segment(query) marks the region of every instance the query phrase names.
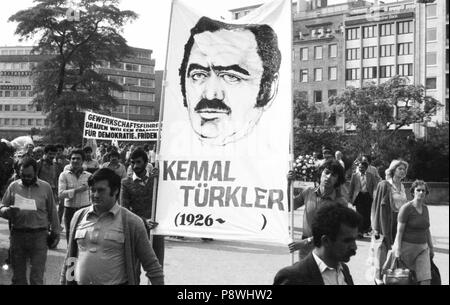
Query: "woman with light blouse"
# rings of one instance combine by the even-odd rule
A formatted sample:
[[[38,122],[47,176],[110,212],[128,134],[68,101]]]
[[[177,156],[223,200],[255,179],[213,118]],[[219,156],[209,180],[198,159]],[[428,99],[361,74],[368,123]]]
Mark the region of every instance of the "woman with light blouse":
[[[373,233],[377,237],[381,234],[383,238],[382,244],[383,244],[382,250],[379,253],[377,270],[375,280],[378,285],[382,282],[381,268],[386,259],[387,251],[391,249],[394,242],[397,230],[397,219],[400,208],[408,202],[404,185],[403,186],[402,181],[406,176],[408,168],[408,163],[403,160],[393,160],[386,172],[386,180],[380,182],[377,187],[374,201],[372,205],[371,218]]]

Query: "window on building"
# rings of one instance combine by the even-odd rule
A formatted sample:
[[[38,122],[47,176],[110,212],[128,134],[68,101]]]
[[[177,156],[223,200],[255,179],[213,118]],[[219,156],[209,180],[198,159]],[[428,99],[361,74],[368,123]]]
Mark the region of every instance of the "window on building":
[[[142,107],[141,105],[140,110],[140,114],[143,115],[148,115],[152,116],[156,114],[155,113],[154,108],[150,107]]]
[[[427,18],[429,18],[436,17],[437,15],[437,5],[435,4],[428,4],[426,7]]]
[[[113,63],[115,64],[111,63],[110,65],[111,69],[125,70],[124,69],[124,64],[119,62],[120,63]]]
[[[15,104],[13,105],[12,106],[12,111],[19,111],[19,105]]]
[[[328,79],[331,80],[337,80],[337,67],[329,67],[328,70]]]
[[[126,63],[125,66],[125,70],[135,72],[139,72],[139,65],[135,64]]]
[[[139,93],[137,92],[132,92],[126,91],[125,93],[124,91],[124,95],[123,98],[129,100],[139,100]]]
[[[436,89],[437,87],[437,78],[435,77],[431,77],[433,78],[426,78],[426,87],[427,91],[429,89],[433,90],[431,89]]]
[[[385,24],[380,24],[380,36],[390,36],[394,34],[394,32],[393,28],[394,24],[392,23],[387,23]]]
[[[29,90],[31,91],[28,91],[28,95],[29,97],[33,97],[34,96],[33,91]]]
[[[346,69],[346,79],[347,81],[354,80],[358,80],[359,78],[359,68],[352,68],[350,69]]]
[[[19,124],[19,119],[15,118],[14,118],[10,121],[12,122],[12,126],[18,126]]]
[[[36,105],[35,109],[36,109],[37,112],[41,112],[42,110],[42,106],[40,105]]]
[[[25,112],[26,110],[26,105],[20,105],[20,111]]]
[[[328,90],[328,98],[330,98],[334,96],[337,96],[337,90],[335,89],[332,89]]]
[[[33,124],[33,119],[28,119],[28,126],[32,126]]]
[[[371,58],[375,58],[377,55],[377,47],[375,46],[372,46],[368,47],[364,47],[363,50],[363,58],[366,59]]]
[[[363,38],[369,38],[376,37],[376,25],[373,25],[369,26],[363,26]]]
[[[322,81],[322,68],[315,68],[314,71],[314,80],[317,81]]]
[[[147,101],[154,102],[155,100],[155,95],[152,93],[140,93],[140,100],[143,101]]]
[[[301,61],[305,61],[308,60],[308,48],[306,47],[304,48],[300,48],[300,59]]]
[[[154,80],[146,79],[140,79],[140,86],[144,87],[155,88],[155,82]]]
[[[329,49],[328,50],[330,59],[331,58],[336,58],[337,56],[337,46],[336,44],[333,44],[329,45]]]
[[[436,27],[431,27],[433,28],[428,28],[427,31],[427,41],[436,41],[437,39],[437,31]]]
[[[360,28],[358,27],[356,28],[352,28],[346,29],[346,40],[354,40],[359,39],[360,34]]]
[[[19,91],[14,90],[13,92],[12,90],[12,97],[18,97],[19,95]]]
[[[399,35],[404,34],[413,33],[413,21],[403,21],[397,23],[397,32]]]
[[[356,60],[360,59],[360,50],[361,49],[357,48],[346,49],[346,59],[349,60]]]
[[[124,83],[124,77],[118,76],[109,76],[109,80],[112,81],[113,81],[121,85],[125,84]]]
[[[300,71],[300,82],[308,82],[308,69],[303,69],[301,70]]]
[[[394,45],[393,44],[390,44],[386,45],[380,45],[380,57],[387,57],[394,56],[394,51],[393,53],[394,47]]]
[[[409,43],[399,43],[397,46],[397,55],[408,55],[413,54],[413,46],[412,42],[407,42]]]
[[[322,101],[322,91],[314,91],[314,103],[321,103]]]
[[[426,55],[426,64],[430,66],[432,65],[436,65],[437,63],[437,53],[435,52],[427,52]]]
[[[20,91],[20,97],[26,97],[27,95],[27,91]]]
[[[413,64],[400,64],[402,65],[397,65],[397,75],[404,76],[412,76],[414,71],[413,70]]]
[[[323,53],[323,49],[322,46],[318,46],[314,47],[314,58],[317,59],[321,59],[323,58],[322,53]]]
[[[36,126],[43,126],[43,119],[36,119]]]
[[[3,97],[3,91],[0,91],[0,97]]]
[[[6,97],[10,97],[11,95],[11,91],[4,91],[5,98]]]
[[[130,77],[126,77],[125,80],[125,85],[127,85],[138,86],[139,84],[139,79]]]
[[[155,74],[154,73],[154,68],[153,66],[141,65],[141,73]]]
[[[5,112],[6,111],[11,111],[11,106],[9,105],[4,105]]]
[[[363,70],[363,79],[372,79],[377,78],[377,67],[373,66],[375,67],[364,67]]]
[[[10,126],[10,119],[9,118],[5,118],[5,124],[6,126]]]
[[[20,119],[20,126],[26,126],[26,119]]]
[[[379,77],[382,78],[389,78],[393,76],[395,72],[394,65],[387,65],[385,66],[380,66],[379,69]]]

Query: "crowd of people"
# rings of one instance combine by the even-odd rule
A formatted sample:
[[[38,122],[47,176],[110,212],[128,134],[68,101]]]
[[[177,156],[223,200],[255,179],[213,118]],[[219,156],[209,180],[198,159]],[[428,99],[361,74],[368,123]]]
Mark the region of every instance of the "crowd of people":
[[[0,217],[8,219],[11,233],[9,262],[13,271],[12,284],[43,284],[48,249],[55,249],[64,230],[67,243],[67,254],[61,276],[61,284],[107,284],[112,285],[139,284],[141,266],[152,284],[164,284],[164,236],[153,236],[150,231],[159,224],[152,221],[155,180],[159,173],[155,166],[155,153],[151,147],[101,145],[97,148],[85,147],[67,147],[58,144],[34,147],[30,142],[23,151],[16,152],[5,144],[1,143]],[[415,271],[418,284],[431,284],[431,260],[434,254],[426,196],[430,190],[424,181],[415,181],[410,190],[413,200],[408,202],[403,181],[409,168],[405,160],[392,160],[383,181],[368,155],[362,155],[353,163],[349,187],[344,187],[346,176],[342,153],[338,151],[334,155],[330,149],[324,148],[317,163],[318,173],[315,186],[304,189],[294,198],[293,209],[304,207],[302,239],[289,244],[290,252],[299,251],[300,262],[280,270],[275,277],[274,284],[309,284],[352,285],[353,281],[349,269],[345,264],[357,251],[356,240],[373,236],[381,240],[384,250],[379,252],[377,271],[374,277],[375,284],[383,284],[382,266],[390,249],[410,269]],[[294,171],[288,173],[288,182],[295,180]],[[31,272],[27,280],[27,260],[30,260]]]

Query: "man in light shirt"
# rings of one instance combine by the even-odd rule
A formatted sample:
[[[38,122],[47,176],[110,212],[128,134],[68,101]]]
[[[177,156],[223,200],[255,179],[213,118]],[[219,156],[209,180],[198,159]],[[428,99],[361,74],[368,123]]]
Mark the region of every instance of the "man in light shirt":
[[[281,269],[276,275],[274,281],[274,285],[353,285],[353,281],[346,263],[350,261],[350,257],[356,254],[357,247],[356,242],[358,234],[358,227],[361,221],[361,216],[351,209],[338,204],[328,204],[320,208],[315,216],[312,226],[313,240],[315,248],[307,257],[291,266]]]
[[[70,168],[59,175],[58,192],[59,198],[64,199],[64,221],[67,241],[69,238],[69,229],[71,220],[75,212],[90,205],[89,194],[88,179],[91,175],[90,173],[84,170],[82,165],[85,159],[85,155],[82,149],[74,149],[70,154]]]

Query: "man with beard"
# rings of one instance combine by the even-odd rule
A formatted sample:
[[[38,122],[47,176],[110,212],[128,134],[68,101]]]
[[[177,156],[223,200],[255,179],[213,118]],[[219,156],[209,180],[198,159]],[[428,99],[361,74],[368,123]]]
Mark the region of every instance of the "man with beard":
[[[276,96],[278,88],[279,71],[281,63],[281,53],[278,47],[278,39],[276,34],[269,25],[244,25],[228,24],[202,16],[191,31],[191,35],[185,46],[184,58],[179,70],[181,89],[184,101],[184,105],[187,109],[190,122],[193,130],[202,143],[217,146],[223,146],[237,141],[247,136],[258,123],[262,115],[270,106]]]
[[[353,285],[353,281],[346,263],[350,262],[350,257],[356,254],[357,247],[356,242],[358,231],[358,227],[361,221],[361,216],[351,209],[335,203],[325,205],[318,210],[314,218],[312,225],[312,233],[314,240],[314,250],[305,259],[298,262],[291,266],[281,269],[276,275],[274,281],[274,285]]]
[[[299,208],[305,206],[303,217],[303,227],[302,241],[293,243],[289,245],[290,251],[300,250],[299,256],[301,260],[313,250],[313,236],[311,226],[315,214],[319,208],[326,204],[333,203],[337,203],[347,207],[348,204],[341,192],[341,187],[345,181],[344,170],[340,164],[334,159],[331,159],[324,162],[320,167],[318,173],[318,187],[311,187],[307,188],[294,198],[294,210]],[[291,181],[296,175],[291,171],[288,176],[288,180]]]
[[[17,285],[27,285],[27,259],[30,259],[31,268],[30,275],[30,284],[35,285],[44,285],[44,275],[48,246],[47,242],[49,226],[52,235],[55,239],[50,247],[54,247],[59,241],[60,225],[57,215],[57,211],[51,186],[46,182],[37,178],[37,164],[35,160],[26,156],[19,165],[19,173],[21,179],[14,181],[7,189],[0,206],[0,216],[11,221],[11,235],[10,242],[11,260],[13,271],[12,284]]]
[[[143,219],[149,234],[151,229],[153,229],[157,224],[151,221],[152,215],[152,206],[154,183],[154,178],[158,176],[158,169],[156,168],[151,172],[147,171],[148,159],[147,153],[142,149],[138,149],[133,151],[130,157],[131,162],[130,167],[133,171],[133,175],[126,178],[121,181],[121,187],[120,204],[124,207]],[[164,259],[164,236],[154,235],[152,246],[161,266],[163,267]]]

